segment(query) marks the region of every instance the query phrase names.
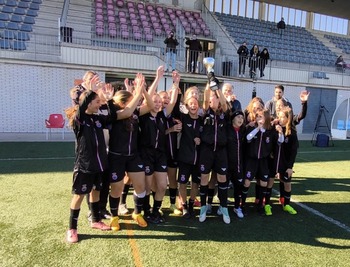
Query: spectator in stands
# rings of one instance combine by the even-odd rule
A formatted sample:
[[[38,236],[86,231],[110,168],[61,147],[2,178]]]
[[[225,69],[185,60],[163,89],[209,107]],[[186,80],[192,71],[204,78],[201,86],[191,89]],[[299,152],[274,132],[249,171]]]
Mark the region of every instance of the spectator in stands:
[[[246,61],[249,54],[249,50],[248,50],[246,42],[242,42],[244,43],[238,48],[237,53],[239,56],[239,77],[245,77],[245,71]]]
[[[337,70],[341,72],[344,72],[344,70],[346,66],[346,64],[344,60],[342,55],[340,55],[337,59],[335,63],[336,67]]]
[[[179,43],[175,36],[174,31],[171,31],[169,35],[164,41],[164,42],[166,45],[166,71],[167,73],[169,69],[169,65],[171,62],[172,71],[175,71],[176,69],[176,46],[180,44]]]
[[[197,63],[199,54],[202,50],[202,47],[200,42],[197,38],[195,34],[194,33],[191,39],[186,40],[185,44],[189,46],[188,48],[189,50],[188,70],[188,72],[195,73],[196,71]]]
[[[256,70],[258,66],[258,64],[260,53],[258,45],[254,44],[251,50],[250,51],[249,68],[250,66],[250,78],[255,79],[256,75]]]
[[[267,48],[264,48],[260,54],[259,62],[260,76],[260,77],[264,77],[264,70],[267,64],[268,64],[268,60],[270,59],[269,53]]]
[[[284,20],[283,16],[281,19],[277,24],[277,28],[281,36],[282,36],[283,32],[285,29],[286,25],[284,21]]]

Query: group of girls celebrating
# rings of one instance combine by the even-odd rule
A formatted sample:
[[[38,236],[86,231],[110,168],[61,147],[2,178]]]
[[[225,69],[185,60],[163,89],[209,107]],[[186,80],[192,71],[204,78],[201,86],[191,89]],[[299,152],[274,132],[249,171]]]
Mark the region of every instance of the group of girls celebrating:
[[[200,204],[199,221],[204,222],[211,211],[210,201],[217,183],[217,193],[220,203],[217,213],[227,225],[231,221],[227,205],[229,181],[234,185],[234,212],[240,219],[246,215],[245,204],[251,181],[255,178],[258,184],[257,197],[257,206],[260,213],[272,215],[271,205],[269,204],[274,177],[281,181],[281,198],[283,198],[283,210],[291,214],[297,214],[290,204],[292,172],[298,146],[298,141],[293,121],[293,115],[289,106],[278,105],[277,118],[271,118],[270,112],[264,108],[260,98],[253,98],[244,112],[232,95],[232,86],[224,83],[223,90],[213,90],[207,85],[204,91],[203,106],[199,101],[199,91],[197,87],[190,87],[182,94],[179,88],[180,76],[175,70],[172,74],[173,82],[171,90],[157,93],[157,86],[164,73],[162,66],[157,69],[155,81],[148,89],[143,74],[137,74],[131,87],[126,83],[127,90],[114,91],[111,86],[100,82],[97,73],[90,71],[84,77],[83,83],[70,92],[74,105],[65,111],[76,137],[76,157],[73,176],[73,196],[70,207],[69,229],[66,236],[67,242],[72,243],[78,242],[77,224],[82,201],[85,195],[89,195],[89,207],[91,211],[91,228],[119,231],[120,200],[124,187],[124,176],[129,178],[133,186],[134,211],[131,216],[140,227],[147,227],[148,223],[161,223],[165,221],[161,209],[163,199],[169,184],[171,210],[186,218],[193,218],[196,196],[200,194]],[[107,196],[109,200],[110,213],[109,224],[102,222],[101,217],[106,206]],[[187,196],[187,186],[191,177],[190,197]],[[177,209],[174,202],[178,196],[179,204]],[[227,86],[231,90],[230,95],[226,96]],[[102,193],[101,188],[107,188],[107,193]],[[153,207],[151,204],[150,195],[153,195]]]

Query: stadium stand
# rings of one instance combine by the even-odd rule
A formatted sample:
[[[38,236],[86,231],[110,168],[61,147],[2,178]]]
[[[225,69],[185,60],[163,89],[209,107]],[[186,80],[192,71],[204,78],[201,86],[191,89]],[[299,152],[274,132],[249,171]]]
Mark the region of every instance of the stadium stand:
[[[326,34],[325,37],[331,41],[336,47],[340,48],[343,52],[343,53],[350,54],[350,40],[349,38],[337,36]]]
[[[220,13],[215,13],[216,16],[236,43],[240,45],[243,41],[247,41],[249,47],[254,44],[258,44],[261,50],[264,47],[268,48],[273,60],[277,60],[301,63],[315,64],[316,65],[330,66],[334,65],[334,59],[336,56],[333,52],[320,41],[304,28],[288,25],[282,37],[276,30],[276,23],[265,21]]]

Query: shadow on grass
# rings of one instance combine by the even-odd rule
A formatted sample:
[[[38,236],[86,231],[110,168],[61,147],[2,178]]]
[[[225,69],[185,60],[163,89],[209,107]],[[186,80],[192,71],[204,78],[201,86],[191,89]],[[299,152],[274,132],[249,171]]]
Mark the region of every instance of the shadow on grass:
[[[233,215],[232,207],[229,207],[231,215],[231,224],[227,225],[223,222],[221,216],[216,216],[217,205],[213,206],[213,214],[207,216],[207,220],[203,223],[198,222],[198,216],[199,210],[196,209],[197,216],[189,219],[170,215],[168,209],[164,210],[166,223],[160,224],[151,224],[146,228],[140,228],[134,223],[130,221],[130,216],[124,216],[120,217],[120,225],[122,230],[118,232],[108,232],[112,234],[79,234],[79,241],[90,239],[130,239],[143,240],[190,241],[236,242],[262,242],[271,243],[281,242],[281,246],[285,246],[285,243],[294,243],[310,246],[343,250],[344,249],[350,249],[350,233],[327,221],[323,220],[303,209],[296,207],[298,211],[298,215],[291,215],[283,211],[280,205],[273,203],[273,216],[262,216],[257,213],[254,205],[248,206],[248,216],[243,219],[239,219]],[[339,210],[338,204],[332,204],[330,208]]]

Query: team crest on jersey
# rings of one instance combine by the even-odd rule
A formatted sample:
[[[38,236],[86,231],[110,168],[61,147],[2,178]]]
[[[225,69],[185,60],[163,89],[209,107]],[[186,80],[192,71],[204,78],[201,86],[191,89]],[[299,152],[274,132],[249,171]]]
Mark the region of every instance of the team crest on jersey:
[[[205,168],[203,164],[200,166],[200,170],[203,171],[205,170]]]
[[[180,178],[180,179],[183,183],[185,180],[185,175],[183,173]]]
[[[250,179],[251,177],[251,172],[249,170],[246,175],[246,177]]]
[[[145,168],[145,173],[150,173],[150,168],[151,167],[147,166]]]
[[[101,128],[102,126],[102,125],[98,120],[94,122],[96,123],[95,124],[97,128]]]
[[[270,143],[270,138],[268,137],[266,137],[266,143]]]
[[[134,120],[137,120],[138,118],[139,117],[135,114],[132,115],[134,116],[132,116]]]
[[[81,188],[82,193],[83,192],[86,192],[87,190],[87,184],[83,184]]]
[[[285,139],[285,143],[288,143],[289,142],[289,138],[287,136]]]
[[[117,172],[114,172],[110,175],[112,175],[112,180],[116,181],[118,178],[117,174],[115,173]]]
[[[203,126],[200,126],[199,129],[200,132],[203,132]]]
[[[222,114],[224,113],[220,114],[220,118],[221,120],[224,119],[224,114]]]

